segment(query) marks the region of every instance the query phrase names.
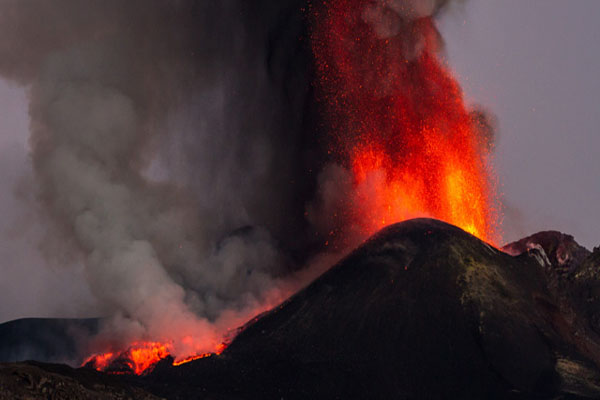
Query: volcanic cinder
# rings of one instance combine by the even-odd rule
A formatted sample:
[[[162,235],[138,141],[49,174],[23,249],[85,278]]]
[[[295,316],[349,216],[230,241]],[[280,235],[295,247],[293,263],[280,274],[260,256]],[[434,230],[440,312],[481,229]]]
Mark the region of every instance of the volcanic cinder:
[[[395,398],[412,399],[436,398],[463,399],[591,399],[600,397],[600,329],[597,323],[600,294],[600,250],[590,252],[577,245],[572,237],[555,232],[542,232],[509,246],[512,255],[496,249],[458,228],[436,220],[417,219],[390,226],[378,233],[307,287],[245,328],[223,353],[187,363],[177,367],[171,365],[172,359],[165,359],[146,377],[113,376],[88,370],[35,363],[0,366],[0,383],[9,389],[8,395],[37,394],[43,389],[67,398],[63,393],[78,393],[87,388],[97,395],[117,397],[118,392],[138,390],[139,399],[151,394],[172,399],[206,398],[217,399]]]

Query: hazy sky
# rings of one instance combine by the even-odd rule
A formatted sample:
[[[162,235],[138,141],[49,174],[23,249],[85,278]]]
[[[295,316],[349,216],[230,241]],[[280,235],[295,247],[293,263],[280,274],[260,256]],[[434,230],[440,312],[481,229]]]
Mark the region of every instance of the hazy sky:
[[[573,234],[578,241],[590,249],[600,244],[600,25],[596,22],[600,16],[600,0],[471,0],[463,7],[444,16],[440,22],[451,64],[463,85],[469,103],[480,104],[497,116],[499,128],[495,164],[506,206],[504,229],[504,240],[510,241],[544,229],[555,229]],[[38,249],[42,228],[36,221],[28,180],[31,174],[27,152],[28,128],[27,103],[24,90],[0,80],[0,193],[0,257],[3,276],[13,276],[12,280],[0,279],[0,321],[25,316],[60,315],[59,310],[69,310],[69,316],[76,316],[93,302],[79,270],[50,268],[44,265]]]
[[[27,103],[24,91],[13,85],[0,80],[0,184],[2,189],[0,193],[0,291],[2,295],[0,303],[0,322],[20,317],[61,316],[87,316],[86,312],[93,306],[94,302],[82,274],[82,268],[77,266],[51,267],[45,264],[39,248],[44,232],[42,224],[38,220],[34,210],[35,204],[31,187],[32,172],[28,156],[28,124]]]
[[[495,164],[507,207],[504,224],[505,240],[512,240],[543,229],[556,229],[574,235],[577,241],[589,248],[600,245],[600,24],[600,1],[594,0],[470,0],[463,9],[442,17],[441,25],[452,67],[458,74],[469,101],[483,105],[497,116],[499,126]]]

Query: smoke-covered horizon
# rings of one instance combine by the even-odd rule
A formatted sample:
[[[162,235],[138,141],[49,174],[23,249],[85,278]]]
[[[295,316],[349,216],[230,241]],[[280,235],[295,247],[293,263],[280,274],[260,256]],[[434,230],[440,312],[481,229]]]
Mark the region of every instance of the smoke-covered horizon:
[[[297,254],[307,250],[303,222],[303,203],[308,200],[306,164],[312,156],[304,124],[311,124],[304,112],[310,87],[308,57],[296,57],[303,51],[301,15],[288,7],[250,6],[240,1],[209,2],[119,1],[85,2],[66,0],[52,2],[6,0],[0,4],[0,75],[27,88],[34,178],[32,185],[43,219],[48,222],[41,246],[48,264],[81,263],[88,286],[105,314],[112,317],[105,330],[125,342],[137,339],[175,341],[174,351],[183,354],[212,351],[224,332],[285,298],[293,289],[280,281],[308,258]]]

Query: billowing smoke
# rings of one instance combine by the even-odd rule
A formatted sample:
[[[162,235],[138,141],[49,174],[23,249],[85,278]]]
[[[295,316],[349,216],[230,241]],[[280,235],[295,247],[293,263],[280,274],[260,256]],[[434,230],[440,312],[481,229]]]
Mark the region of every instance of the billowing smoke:
[[[38,198],[53,223],[46,242],[68,247],[69,257],[81,257],[91,290],[110,317],[106,331],[125,342],[136,339],[174,340],[176,353],[212,351],[226,329],[235,327],[288,294],[279,281],[299,264],[297,255],[308,248],[302,206],[311,193],[308,164],[319,156],[310,152],[311,140],[306,134],[310,70],[306,47],[300,40],[304,26],[296,4],[276,6],[261,2],[251,5],[243,1],[152,1],[4,0],[0,4],[0,75],[27,87],[30,104],[32,154]]]
[[[374,180],[385,183],[385,174],[373,175],[356,190],[354,175],[338,155],[355,144],[362,132],[354,127],[364,116],[358,113],[331,124],[320,121],[318,111],[332,112],[314,100],[313,85],[316,78],[309,25],[318,33],[319,20],[311,14],[324,5],[306,0],[271,1],[115,0],[0,0],[0,75],[25,87],[29,98],[31,143],[36,192],[46,218],[52,221],[44,245],[50,261],[57,250],[84,265],[89,287],[109,317],[102,340],[120,339],[120,346],[138,339],[175,341],[175,354],[212,351],[225,332],[280,301],[319,270],[302,268],[308,263],[322,267],[366,236],[346,218],[349,210],[369,204]],[[360,3],[359,18],[372,29],[380,43],[392,42],[380,61],[364,74],[364,84],[380,99],[423,82],[417,57],[441,43],[431,20],[449,1],[380,0]],[[412,79],[398,79],[398,66],[414,75]],[[474,125],[489,127],[481,115],[472,116]],[[333,135],[345,128],[342,144]]]

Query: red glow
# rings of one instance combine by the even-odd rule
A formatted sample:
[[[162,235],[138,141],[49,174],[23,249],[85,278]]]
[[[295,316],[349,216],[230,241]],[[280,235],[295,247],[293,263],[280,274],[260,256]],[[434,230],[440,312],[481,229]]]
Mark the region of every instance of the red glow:
[[[172,345],[156,342],[134,342],[127,350],[120,352],[112,352],[96,354],[88,358],[83,364],[98,370],[116,374],[127,373],[132,373],[140,375],[147,371],[157,363],[171,354],[172,350]],[[221,353],[226,347],[225,343],[221,343],[216,346],[214,353],[205,353],[197,355],[188,356],[182,359],[175,359],[172,365],[177,366],[202,358]]]
[[[173,329],[172,339],[153,341],[145,341],[141,340],[135,341],[127,347],[115,348],[99,341],[95,346],[110,347],[103,351],[95,354],[87,358],[82,365],[91,368],[113,374],[135,374],[139,375],[150,372],[156,363],[169,356],[173,357],[173,366],[178,366],[193,361],[222,353],[238,333],[254,322],[264,313],[279,304],[292,293],[288,290],[279,289],[267,294],[263,303],[242,313],[228,316],[227,321],[233,326],[238,326],[238,328],[226,330],[216,335],[216,331],[209,334],[188,335],[182,336],[181,329]],[[255,317],[250,319],[250,315]]]
[[[206,353],[198,355],[192,356],[191,356],[179,361],[175,361],[173,362],[173,366],[178,366],[192,361],[211,356],[214,353]]]
[[[208,357],[214,355],[218,355],[222,353],[225,349],[228,346],[224,343],[221,343],[216,346],[214,353],[206,353],[190,356],[187,357],[181,360],[177,360],[173,362],[173,366],[177,366],[196,360]]]
[[[158,342],[135,342],[126,351],[120,352],[111,352],[93,355],[84,362],[84,365],[89,365],[100,371],[109,371],[115,367],[116,361],[122,366],[127,368],[131,372],[139,375],[162,359],[169,355],[169,346]],[[122,373],[122,369],[115,369],[114,373]]]
[[[389,224],[411,218],[425,216],[436,218],[456,225],[486,241],[494,243],[497,239],[497,214],[495,206],[495,192],[486,161],[488,144],[479,132],[477,124],[466,109],[460,87],[449,71],[437,58],[438,37],[432,18],[427,17],[401,22],[397,34],[379,38],[370,23],[365,22],[365,10],[375,2],[367,0],[333,0],[314,10],[315,22],[312,36],[314,53],[317,61],[318,84],[332,131],[331,150],[337,161],[351,171],[354,179],[353,207],[348,216],[366,236]]]

